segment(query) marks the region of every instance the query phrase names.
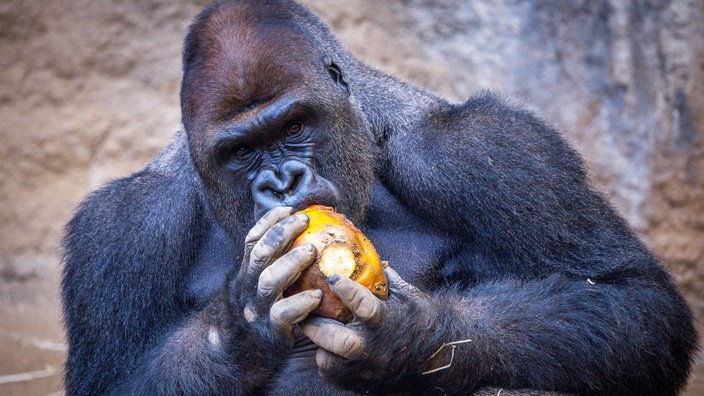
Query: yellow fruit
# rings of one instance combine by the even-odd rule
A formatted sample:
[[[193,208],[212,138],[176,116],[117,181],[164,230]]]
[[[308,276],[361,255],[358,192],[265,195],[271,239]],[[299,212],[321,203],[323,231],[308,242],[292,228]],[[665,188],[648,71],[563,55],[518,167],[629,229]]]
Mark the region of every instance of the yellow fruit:
[[[327,279],[332,274],[347,277],[363,285],[379,298],[385,299],[388,295],[388,285],[379,256],[370,241],[343,215],[335,212],[332,208],[320,205],[314,205],[300,212],[307,214],[310,220],[308,228],[292,242],[291,249],[310,243],[317,248],[317,256],[313,264],[302,273],[298,280],[283,293],[285,297],[308,289],[321,289],[323,293],[321,304],[312,313],[345,322],[351,318],[351,312],[330,289]]]

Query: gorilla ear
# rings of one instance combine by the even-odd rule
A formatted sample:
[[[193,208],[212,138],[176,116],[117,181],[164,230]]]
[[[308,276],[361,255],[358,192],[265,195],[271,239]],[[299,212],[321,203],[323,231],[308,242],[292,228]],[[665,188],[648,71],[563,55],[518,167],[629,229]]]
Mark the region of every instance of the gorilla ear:
[[[348,84],[345,79],[343,75],[342,71],[338,65],[332,61],[332,59],[326,56],[325,59],[326,69],[333,80],[343,89],[344,89],[348,97],[350,94],[350,90]]]

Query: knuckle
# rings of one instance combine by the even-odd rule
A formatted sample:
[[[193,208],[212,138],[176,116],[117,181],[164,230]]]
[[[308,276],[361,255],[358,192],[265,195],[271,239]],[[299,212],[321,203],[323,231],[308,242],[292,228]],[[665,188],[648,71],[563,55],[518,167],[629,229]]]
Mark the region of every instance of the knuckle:
[[[359,348],[359,340],[355,334],[347,334],[342,341],[342,350],[346,356],[355,354]]]
[[[246,240],[244,248],[245,257],[246,257],[250,254],[254,247],[256,243],[256,241],[247,242]]]
[[[375,317],[378,311],[378,305],[376,301],[372,300],[366,299],[366,301],[361,302],[358,308],[357,316],[363,320],[367,320],[371,319]]]
[[[356,311],[363,310],[365,306],[372,303],[368,297],[372,294],[367,292],[367,290],[357,286],[358,285],[350,285],[351,287],[345,290],[344,294],[351,308]]]
[[[351,296],[350,294],[352,305],[358,308],[362,306],[365,302],[365,296],[360,290],[360,288],[356,287],[355,287],[351,289]]]
[[[262,231],[261,233],[262,226],[258,223],[257,223],[250,229],[245,238],[245,243],[249,243],[261,237]]]
[[[270,256],[270,254],[262,252],[253,251],[251,255],[250,256],[250,263],[252,264],[248,269],[250,273],[256,271],[256,269],[267,262]]]
[[[283,256],[274,262],[269,268],[271,268],[271,274],[272,278],[276,279],[277,283],[283,283],[293,281],[292,277],[296,277],[301,272],[298,269],[297,261],[292,259],[288,256]]]
[[[284,225],[278,224],[271,228],[264,237],[263,244],[274,247],[280,246],[282,244],[284,237],[284,229],[285,231]]]
[[[263,233],[263,227],[260,223],[256,223],[255,226],[250,229],[245,238],[245,243],[248,244],[253,244],[259,239],[260,239]]]
[[[246,235],[245,240],[245,247],[252,247],[257,239],[258,239],[258,235],[255,234],[253,229]]]
[[[275,279],[267,267],[262,273],[259,278],[258,283],[258,289],[259,293],[263,296],[267,296],[271,295],[277,284]]]
[[[322,348],[319,348],[317,352],[316,353],[316,363],[319,368],[324,370],[330,368],[332,364],[331,363],[331,357],[329,352]],[[325,373],[320,373],[323,374]]]
[[[379,300],[375,299],[374,299],[372,304],[369,310],[368,314],[366,318],[368,320],[374,319],[378,317],[381,310],[381,304]]]
[[[266,244],[258,243],[252,250],[250,254],[250,261],[256,263],[262,263],[268,261],[273,254],[275,253],[275,249],[273,247]]]
[[[314,333],[317,338],[325,340],[326,342],[334,344],[334,338],[335,334],[330,328],[329,324],[325,323],[316,328]]]
[[[269,316],[270,316],[270,322],[275,325],[280,325],[284,324],[283,316],[284,314],[284,310],[281,303],[277,303],[272,306]]]
[[[319,360],[319,366],[321,369],[328,370],[334,369],[337,366],[335,356],[332,354],[328,352],[323,349],[320,350],[324,352],[324,353]]]

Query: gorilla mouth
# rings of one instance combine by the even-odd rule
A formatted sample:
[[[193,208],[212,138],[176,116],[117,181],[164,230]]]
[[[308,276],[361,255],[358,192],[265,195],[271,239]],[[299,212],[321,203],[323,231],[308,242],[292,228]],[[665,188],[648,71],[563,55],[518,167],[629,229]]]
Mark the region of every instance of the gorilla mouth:
[[[255,200],[254,216],[256,221],[269,210],[278,206],[289,206],[294,208],[294,210],[299,211],[313,205],[318,205],[329,206],[336,210],[340,205],[341,201],[341,197],[337,188],[329,181],[321,178],[320,183],[314,188],[308,190],[306,194],[279,194],[278,199],[268,200]]]
[[[301,199],[284,199],[282,202],[283,206],[291,206],[297,211],[305,209],[313,205],[321,205],[331,207],[335,210],[339,205],[340,200],[339,198],[339,194],[334,187],[331,186]]]
[[[331,207],[334,209],[336,209],[338,205],[338,201],[336,200],[325,199],[318,197],[314,197],[316,198],[311,198],[305,199],[298,205],[293,207],[297,210],[301,210],[314,205],[321,205]]]

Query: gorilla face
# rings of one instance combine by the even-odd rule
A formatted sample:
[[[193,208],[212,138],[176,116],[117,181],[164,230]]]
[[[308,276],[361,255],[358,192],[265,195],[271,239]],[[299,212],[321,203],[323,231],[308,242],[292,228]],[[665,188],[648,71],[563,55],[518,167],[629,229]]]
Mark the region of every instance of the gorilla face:
[[[354,220],[361,219],[369,198],[373,176],[373,144],[368,125],[359,107],[353,102],[342,70],[331,58],[335,56],[317,48],[309,32],[292,22],[292,16],[278,10],[254,9],[242,4],[227,3],[214,7],[197,19],[186,41],[184,56],[184,77],[181,94],[183,122],[188,133],[191,155],[203,183],[211,209],[226,229],[233,234],[242,233],[242,223],[259,218],[264,213],[275,206],[291,206],[301,208],[317,203],[333,206]]]

